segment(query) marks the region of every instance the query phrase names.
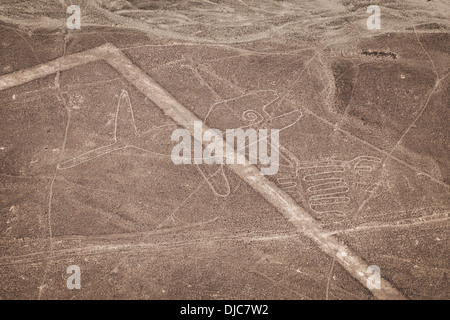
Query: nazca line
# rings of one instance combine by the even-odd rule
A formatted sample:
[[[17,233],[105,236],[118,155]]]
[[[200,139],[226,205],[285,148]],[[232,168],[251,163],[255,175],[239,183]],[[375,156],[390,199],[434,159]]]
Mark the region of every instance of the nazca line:
[[[92,62],[103,59],[159,107],[167,116],[186,129],[194,136],[192,124],[200,119],[180,103],[170,94],[138,67],[116,47],[111,44],[106,44],[99,47],[59,58],[49,62],[27,69],[0,76],[0,91],[40,78]],[[323,230],[317,222],[284,191],[261,174],[259,170],[246,159],[244,164],[226,164],[229,168],[272,205],[287,219],[295,226],[300,233],[310,238],[327,254],[332,257],[352,276],[365,286],[371,274],[367,274],[368,264],[347,246],[340,244],[336,238]],[[377,299],[405,299],[405,297],[385,279],[381,279],[381,288],[370,291]],[[208,126],[204,124],[203,131],[209,130]]]

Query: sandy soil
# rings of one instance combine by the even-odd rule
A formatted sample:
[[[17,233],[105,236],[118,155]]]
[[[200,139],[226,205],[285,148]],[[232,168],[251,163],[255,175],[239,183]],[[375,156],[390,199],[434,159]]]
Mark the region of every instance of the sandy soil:
[[[30,1],[9,0],[0,2],[0,299],[381,299],[385,298],[448,299],[450,178],[449,141],[450,61],[449,16],[445,1],[380,1],[382,30],[368,30],[366,9],[373,1],[333,0],[270,0],[70,1]],[[235,166],[205,165],[173,165],[170,156],[174,144],[170,139],[173,130],[183,127],[183,119],[199,119],[208,127],[223,130],[247,126],[264,127],[243,117],[249,109],[258,113],[266,128],[280,128],[281,167],[277,175],[256,179],[251,172]],[[80,5],[82,16],[81,30],[66,29],[66,7],[71,4]],[[383,288],[370,290],[365,283],[367,265],[380,266]],[[66,268],[71,265],[81,266],[81,290],[68,290]],[[333,191],[347,201],[320,201],[331,192],[319,187],[324,182],[337,185]],[[166,100],[180,106],[171,111],[165,106]]]

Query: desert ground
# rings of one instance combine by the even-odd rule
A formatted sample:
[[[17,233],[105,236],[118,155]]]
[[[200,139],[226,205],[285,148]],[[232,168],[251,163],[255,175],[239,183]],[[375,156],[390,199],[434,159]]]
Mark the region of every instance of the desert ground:
[[[386,0],[366,1],[344,0],[127,0],[110,1],[102,0],[0,0],[0,299],[385,299],[449,299],[450,124],[450,6],[446,0]],[[174,164],[171,157],[173,130],[188,127],[193,119],[201,120],[206,127],[224,130],[246,127],[280,129],[280,164],[278,174],[267,176],[258,175],[260,165]],[[81,29],[68,29],[66,8],[76,4],[81,10]],[[368,5],[381,7],[381,29],[368,29]],[[69,289],[67,267],[75,265],[81,269],[81,288]],[[368,265],[380,267],[380,287],[370,289]]]

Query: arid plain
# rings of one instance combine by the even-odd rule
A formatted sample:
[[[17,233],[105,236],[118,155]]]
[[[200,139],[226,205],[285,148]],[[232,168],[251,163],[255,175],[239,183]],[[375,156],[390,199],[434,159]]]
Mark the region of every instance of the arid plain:
[[[268,0],[68,1],[34,1],[2,0],[0,10],[0,299],[378,299],[382,298],[449,299],[450,130],[450,69],[449,10],[447,1]],[[248,127],[280,129],[280,167],[276,176],[254,177],[252,171],[226,165],[175,165],[171,159],[171,133],[184,125],[179,110],[218,130]],[[366,266],[380,267],[382,288],[370,289],[364,284]],[[70,30],[66,25],[68,5],[78,5],[81,10],[81,28]],[[67,289],[68,266],[81,267],[81,290]],[[381,7],[381,29],[368,30],[369,4]],[[164,105],[175,100],[178,107],[173,110]]]

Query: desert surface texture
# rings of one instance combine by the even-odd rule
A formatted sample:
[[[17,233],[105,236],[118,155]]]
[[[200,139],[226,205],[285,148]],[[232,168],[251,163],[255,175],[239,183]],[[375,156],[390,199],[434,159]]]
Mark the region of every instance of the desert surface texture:
[[[70,0],[0,0],[0,299],[285,299],[290,300],[331,299],[449,299],[450,125],[450,3],[445,0],[283,0]],[[258,151],[265,146],[277,162],[275,174],[261,174],[268,162],[251,160],[251,145],[244,149],[244,163],[207,162],[193,153],[213,142],[195,140],[194,123],[201,124],[200,135],[210,129],[224,134],[213,141],[226,144],[226,130],[252,130],[279,133],[279,140],[257,138]],[[174,131],[192,134],[192,151],[185,163],[174,163]]]

